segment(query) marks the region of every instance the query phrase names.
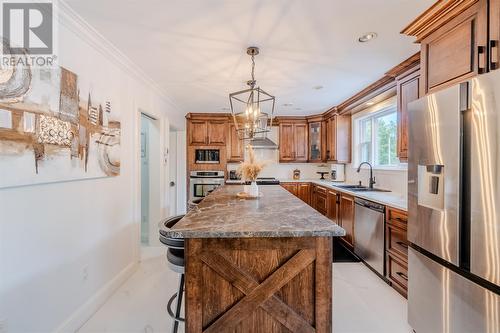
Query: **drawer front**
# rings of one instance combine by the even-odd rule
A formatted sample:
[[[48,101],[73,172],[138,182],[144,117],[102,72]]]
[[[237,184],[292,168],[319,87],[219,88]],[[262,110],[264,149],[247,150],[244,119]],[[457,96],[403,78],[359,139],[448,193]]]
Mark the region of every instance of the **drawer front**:
[[[408,283],[408,272],[406,264],[390,254],[387,256],[388,260],[387,265],[388,263],[387,271],[388,277],[391,281],[396,289],[400,290],[402,293],[406,294]]]
[[[315,186],[315,190],[318,194],[326,196],[327,194],[327,189],[319,186]]]
[[[387,222],[401,225],[401,227],[406,228],[407,222],[408,220],[407,213],[403,211],[395,209],[389,207],[388,209],[387,207]]]
[[[324,215],[328,214],[327,213],[327,197],[320,194],[316,194],[315,197],[315,206],[314,208]]]
[[[406,230],[390,224],[386,224],[386,240],[387,250],[393,254],[397,255],[407,262],[408,258],[408,247],[407,234]]]

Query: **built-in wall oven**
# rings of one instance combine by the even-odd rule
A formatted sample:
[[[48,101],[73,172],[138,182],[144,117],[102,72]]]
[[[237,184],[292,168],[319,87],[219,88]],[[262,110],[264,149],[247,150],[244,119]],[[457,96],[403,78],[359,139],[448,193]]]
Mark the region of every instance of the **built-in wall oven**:
[[[225,175],[224,171],[190,171],[190,199],[197,198],[205,197],[208,192],[224,184],[225,179]]]

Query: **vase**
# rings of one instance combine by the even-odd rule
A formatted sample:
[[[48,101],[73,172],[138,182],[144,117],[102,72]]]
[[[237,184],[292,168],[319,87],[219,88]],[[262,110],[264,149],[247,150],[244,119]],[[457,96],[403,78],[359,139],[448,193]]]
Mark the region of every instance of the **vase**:
[[[258,197],[259,193],[259,189],[257,184],[256,181],[252,181],[250,186],[249,187],[249,192],[248,194],[253,197]]]

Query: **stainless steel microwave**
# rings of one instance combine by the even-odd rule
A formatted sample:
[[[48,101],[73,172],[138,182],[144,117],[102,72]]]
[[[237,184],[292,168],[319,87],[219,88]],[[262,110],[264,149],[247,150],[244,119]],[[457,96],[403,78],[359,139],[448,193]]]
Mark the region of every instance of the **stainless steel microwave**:
[[[220,162],[220,150],[218,149],[195,149],[195,163],[198,164],[219,164]]]

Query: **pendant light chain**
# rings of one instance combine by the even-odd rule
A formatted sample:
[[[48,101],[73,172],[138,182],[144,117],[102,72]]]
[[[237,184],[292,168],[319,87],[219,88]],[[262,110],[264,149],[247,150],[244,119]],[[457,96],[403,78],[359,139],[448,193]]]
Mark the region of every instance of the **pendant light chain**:
[[[251,87],[254,88],[256,82],[255,79],[255,59],[254,55],[251,55],[252,66],[251,75]]]

